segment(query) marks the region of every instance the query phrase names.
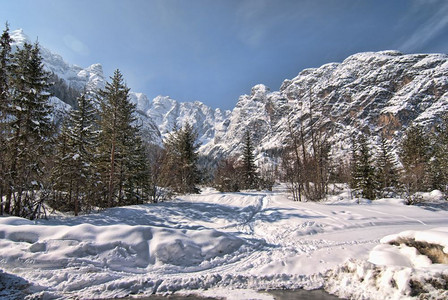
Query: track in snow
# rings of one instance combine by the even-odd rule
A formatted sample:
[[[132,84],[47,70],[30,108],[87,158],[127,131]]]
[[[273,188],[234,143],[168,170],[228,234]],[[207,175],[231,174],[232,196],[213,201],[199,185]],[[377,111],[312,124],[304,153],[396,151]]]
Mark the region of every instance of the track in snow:
[[[11,225],[0,225],[2,249],[10,249],[0,254],[0,268],[26,282],[32,282],[36,290],[42,287],[53,295],[62,295],[66,297],[111,297],[124,296],[130,293],[147,293],[197,289],[224,288],[245,288],[258,289],[318,287],[323,283],[323,273],[340,265],[350,258],[367,259],[370,251],[383,236],[409,229],[418,230],[448,225],[448,211],[430,211],[420,207],[406,206],[393,201],[379,201],[368,204],[354,204],[349,199],[344,203],[332,204],[291,202],[282,191],[270,192],[221,193],[209,189],[199,195],[189,195],[170,202],[109,209],[103,212],[74,218],[68,217],[58,217],[47,221],[43,220],[33,223],[12,219]],[[34,234],[24,233],[35,230]],[[58,233],[62,230],[68,234]]]

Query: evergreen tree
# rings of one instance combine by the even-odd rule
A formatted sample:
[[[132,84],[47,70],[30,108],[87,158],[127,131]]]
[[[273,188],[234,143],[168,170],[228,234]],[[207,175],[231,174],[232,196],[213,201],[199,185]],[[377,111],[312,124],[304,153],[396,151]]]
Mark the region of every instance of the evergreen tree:
[[[59,140],[56,163],[53,173],[53,177],[56,184],[55,188],[60,196],[63,191],[66,197],[69,210],[73,210],[76,216],[83,209],[87,208],[89,203],[94,197],[95,183],[97,182],[95,164],[95,149],[98,137],[95,120],[96,116],[96,111],[91,101],[83,94],[77,100],[77,109],[72,109],[62,129]]]
[[[401,180],[410,196],[416,192],[428,190],[428,169],[430,157],[430,145],[429,140],[425,135],[422,128],[419,126],[411,126],[406,132],[406,134],[401,143],[399,154],[400,160],[403,166],[404,172],[402,173]]]
[[[182,129],[176,130],[168,136],[164,143],[166,151],[166,155],[162,172],[165,179],[164,181],[166,185],[174,189],[175,192],[182,193],[198,193],[199,189],[195,186],[200,183],[200,173],[198,167],[198,155],[197,151],[199,147],[197,140],[197,133],[189,123],[186,123]]]
[[[443,116],[441,122],[437,125],[435,129],[435,133],[432,137],[432,147],[433,149],[432,158],[430,161],[430,174],[431,188],[441,190],[447,193],[448,189],[448,114]]]
[[[131,152],[128,161],[128,165],[129,175],[124,182],[124,187],[125,195],[127,200],[126,204],[141,204],[147,201],[152,201],[152,188],[150,174],[150,168],[148,158],[148,147],[150,146],[144,143],[140,135],[135,135],[133,143],[130,148]]]
[[[242,163],[242,170],[243,188],[248,189],[257,188],[259,179],[258,177],[257,170],[255,163],[254,147],[252,141],[249,131],[246,130],[244,134],[244,140]]]
[[[98,148],[99,158],[97,165],[101,174],[103,201],[102,205],[110,207],[118,205],[123,205],[137,202],[135,198],[138,194],[133,179],[138,169],[133,161],[135,152],[141,153],[143,152],[135,150],[141,148],[142,141],[140,137],[139,128],[135,125],[136,119],[134,115],[136,105],[130,102],[129,95],[129,88],[125,85],[122,74],[116,69],[111,83],[107,83],[105,89],[99,92],[100,100],[100,119],[99,123],[100,127],[99,144]],[[143,164],[143,159],[139,161]]]
[[[390,149],[387,144],[387,140],[382,136],[380,142],[378,154],[376,160],[376,164],[378,188],[383,192],[387,189],[385,188],[396,187],[398,182],[397,177],[398,179],[398,172],[396,166],[395,160],[392,155]]]
[[[6,181],[7,155],[7,139],[10,133],[9,126],[7,126],[7,120],[8,110],[10,107],[10,94],[9,96],[10,89],[9,85],[10,75],[11,45],[12,40],[9,34],[9,26],[6,22],[6,27],[0,38],[0,201],[3,197],[6,190]],[[0,209],[0,214],[3,214],[3,203],[1,200]]]
[[[6,120],[7,108],[8,110],[10,100],[9,93],[10,64],[11,56],[11,46],[12,40],[9,34],[9,26],[6,22],[6,27],[2,34],[0,38],[0,121],[2,125]],[[2,137],[5,129],[1,127]]]
[[[373,166],[372,158],[373,159],[371,151],[369,147],[367,139],[365,135],[361,134],[353,146],[352,154],[353,158],[352,163],[353,176],[352,181],[352,188],[359,191],[364,198],[372,200],[376,198],[376,188],[377,184],[375,178],[375,169]]]
[[[11,108],[8,112],[8,125],[11,132],[7,148],[9,160],[6,177],[8,182],[5,209],[9,213],[16,215],[33,217],[34,192],[43,186],[44,162],[46,157],[51,155],[50,141],[53,134],[53,129],[51,119],[51,107],[48,101],[50,95],[48,91],[48,73],[44,71],[38,43],[32,45],[25,43],[23,48],[15,53],[11,68]],[[14,196],[14,203],[10,202]]]

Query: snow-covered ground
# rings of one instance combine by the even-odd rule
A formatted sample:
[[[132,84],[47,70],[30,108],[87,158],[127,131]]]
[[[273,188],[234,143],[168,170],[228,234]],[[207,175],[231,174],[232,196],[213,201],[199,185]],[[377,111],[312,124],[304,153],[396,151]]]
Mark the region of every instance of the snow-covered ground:
[[[438,255],[448,259],[448,211],[434,207],[428,208],[404,205],[401,199],[383,199],[372,202],[352,200],[346,192],[330,198],[324,203],[300,203],[289,200],[284,189],[278,188],[273,192],[247,192],[228,194],[206,189],[199,195],[188,195],[169,202],[109,209],[100,213],[76,217],[53,217],[48,220],[31,221],[13,217],[0,217],[0,290],[0,299],[34,297],[46,299],[63,298],[104,298],[147,295],[155,293],[197,293],[202,295],[232,299],[273,299],[265,294],[257,294],[257,290],[275,289],[322,288],[343,297],[379,299],[401,299],[422,293],[437,298],[448,297],[448,262],[436,264],[416,251],[412,246],[420,241],[430,248],[437,244]]]

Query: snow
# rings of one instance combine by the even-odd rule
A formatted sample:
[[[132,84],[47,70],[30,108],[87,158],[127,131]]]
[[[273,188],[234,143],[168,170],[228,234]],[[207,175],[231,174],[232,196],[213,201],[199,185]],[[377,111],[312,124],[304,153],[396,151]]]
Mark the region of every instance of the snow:
[[[226,297],[233,299],[270,299],[268,295],[255,292],[270,289],[324,288],[343,297],[382,299],[410,297],[415,280],[420,280],[426,288],[430,279],[437,280],[443,274],[448,275],[448,265],[433,263],[414,248],[404,244],[397,245],[397,241],[412,239],[440,245],[446,250],[448,243],[448,212],[404,205],[401,199],[386,199],[378,201],[360,201],[351,198],[345,190],[324,203],[294,202],[289,199],[284,187],[277,187],[274,192],[262,192],[220,193],[210,188],[204,189],[200,195],[187,195],[170,202],[114,208],[93,214],[76,217],[64,216],[53,216],[48,220],[31,221],[15,217],[0,217],[0,285],[4,287],[1,298],[9,299],[28,297],[55,298],[105,298],[138,295],[196,292],[205,296]],[[430,295],[443,296],[443,291],[428,288]]]

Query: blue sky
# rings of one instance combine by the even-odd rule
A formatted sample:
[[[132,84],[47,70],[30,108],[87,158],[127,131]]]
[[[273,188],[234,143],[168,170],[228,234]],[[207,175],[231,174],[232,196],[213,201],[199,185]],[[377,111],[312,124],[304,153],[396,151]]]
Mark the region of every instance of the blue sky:
[[[134,91],[144,93],[150,98],[160,95],[167,95],[179,101],[201,101],[215,108],[232,109],[237,102],[239,95],[250,93],[251,86],[262,82],[274,90],[278,90],[283,80],[293,78],[304,68],[315,67],[331,62],[340,62],[350,55],[361,51],[399,50],[405,53],[437,52],[448,53],[448,0],[271,0],[18,0],[0,0],[0,21],[3,25],[7,20],[12,30],[22,28],[32,40],[37,38],[42,45],[63,56],[67,62],[85,67],[95,63],[101,63],[108,78],[117,67],[122,71],[129,87]]]

